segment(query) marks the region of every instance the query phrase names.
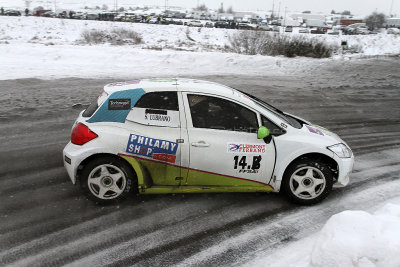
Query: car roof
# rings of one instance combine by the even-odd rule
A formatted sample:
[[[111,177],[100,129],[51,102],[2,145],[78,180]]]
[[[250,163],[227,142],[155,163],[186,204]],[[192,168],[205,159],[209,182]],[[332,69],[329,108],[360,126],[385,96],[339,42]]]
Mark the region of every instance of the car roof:
[[[242,93],[230,87],[213,82],[195,79],[179,78],[155,78],[151,79],[146,79],[112,83],[105,85],[104,90],[109,95],[114,92],[135,89],[143,89],[146,93],[150,92],[165,91],[171,91],[195,93],[200,93],[215,95],[237,100],[252,106],[252,102]]]
[[[233,89],[227,86],[213,82],[201,80],[181,78],[154,78],[152,79],[145,79],[129,81],[111,83],[104,86],[104,91],[109,94],[113,92],[133,89],[140,88],[147,92],[160,91],[184,91],[206,93],[228,95],[232,94]]]

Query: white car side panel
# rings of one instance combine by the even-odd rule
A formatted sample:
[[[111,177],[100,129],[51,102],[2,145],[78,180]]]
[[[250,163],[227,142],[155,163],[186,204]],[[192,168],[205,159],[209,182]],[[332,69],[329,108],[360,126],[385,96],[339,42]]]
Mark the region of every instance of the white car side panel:
[[[190,162],[190,169],[198,170],[234,177],[255,181],[265,184],[269,182],[272,176],[275,160],[275,148],[273,142],[267,144],[261,139],[257,139],[257,133],[250,133],[234,131],[221,130],[198,128],[194,128],[192,122],[189,105],[187,99],[187,94],[183,92],[183,97],[188,128],[187,129],[189,138]],[[229,145],[256,145],[262,152],[253,151],[249,152],[241,151],[229,151]],[[253,169],[256,166],[259,159],[261,159],[259,168]],[[193,184],[190,180],[190,170],[189,171],[189,177],[186,184]],[[241,165],[238,164],[240,160],[243,160]]]
[[[170,127],[175,128],[180,127],[179,111],[163,110],[157,110],[155,113],[159,112],[161,114],[154,114],[154,110],[152,111],[153,113],[148,113],[150,109],[144,108],[136,108],[134,107],[128,115],[126,119],[131,121],[145,125]]]

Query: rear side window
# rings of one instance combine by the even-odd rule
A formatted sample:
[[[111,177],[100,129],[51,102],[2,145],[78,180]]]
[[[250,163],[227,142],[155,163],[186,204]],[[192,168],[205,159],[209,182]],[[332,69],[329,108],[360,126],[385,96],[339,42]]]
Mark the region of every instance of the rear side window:
[[[87,109],[83,112],[82,116],[85,117],[91,117],[97,109],[98,107],[98,103],[97,98],[93,100]]]
[[[146,94],[142,96],[136,104],[135,107],[139,108],[158,109],[178,111],[178,103],[177,92],[152,92]]]

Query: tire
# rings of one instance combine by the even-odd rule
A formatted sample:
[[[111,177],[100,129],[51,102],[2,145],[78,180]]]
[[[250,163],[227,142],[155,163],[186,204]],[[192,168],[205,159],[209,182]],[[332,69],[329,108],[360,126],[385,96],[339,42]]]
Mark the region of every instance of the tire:
[[[136,176],[129,165],[121,159],[114,157],[107,156],[107,157],[96,158],[85,165],[80,176],[80,185],[84,193],[91,199],[98,203],[107,203],[118,202],[126,198],[129,194],[137,189],[137,180]]]
[[[333,182],[333,173],[325,163],[317,160],[301,159],[293,163],[286,169],[281,186],[282,191],[292,202],[303,205],[312,205],[320,202],[327,197],[332,190]]]

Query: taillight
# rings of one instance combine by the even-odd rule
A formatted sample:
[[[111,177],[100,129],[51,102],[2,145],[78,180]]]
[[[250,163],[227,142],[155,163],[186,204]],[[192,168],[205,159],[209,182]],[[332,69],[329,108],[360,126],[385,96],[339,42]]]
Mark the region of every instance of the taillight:
[[[78,123],[72,131],[71,136],[71,142],[74,144],[78,145],[82,145],[98,137],[98,135],[90,130],[87,126],[81,123]]]

